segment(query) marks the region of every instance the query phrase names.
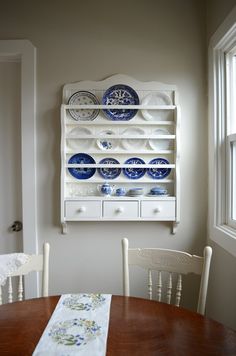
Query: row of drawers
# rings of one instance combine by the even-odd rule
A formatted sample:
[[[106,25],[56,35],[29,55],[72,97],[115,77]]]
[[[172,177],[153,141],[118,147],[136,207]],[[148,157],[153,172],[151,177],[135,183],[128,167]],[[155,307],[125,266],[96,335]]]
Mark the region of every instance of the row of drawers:
[[[89,219],[93,220],[106,219],[116,220],[143,219],[151,219],[171,221],[175,220],[175,201],[162,201],[155,200],[149,201],[121,201],[123,200],[115,201],[100,201],[94,200],[90,201],[83,200],[79,201],[65,201],[65,219],[70,221],[85,220]]]

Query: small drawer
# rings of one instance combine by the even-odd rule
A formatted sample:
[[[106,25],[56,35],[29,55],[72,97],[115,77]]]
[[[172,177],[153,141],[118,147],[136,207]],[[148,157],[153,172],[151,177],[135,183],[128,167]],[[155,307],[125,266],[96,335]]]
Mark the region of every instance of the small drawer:
[[[74,220],[78,220],[86,218],[100,218],[101,216],[101,202],[99,201],[67,201],[65,204],[65,211],[66,219]]]
[[[155,218],[158,220],[175,220],[175,201],[161,201],[155,200],[157,201],[142,201],[141,204],[141,217],[144,218]]]
[[[137,201],[128,202],[126,201],[104,201],[103,206],[103,217],[105,218],[118,219],[116,220],[123,219],[121,220],[136,218],[139,216],[139,206]]]

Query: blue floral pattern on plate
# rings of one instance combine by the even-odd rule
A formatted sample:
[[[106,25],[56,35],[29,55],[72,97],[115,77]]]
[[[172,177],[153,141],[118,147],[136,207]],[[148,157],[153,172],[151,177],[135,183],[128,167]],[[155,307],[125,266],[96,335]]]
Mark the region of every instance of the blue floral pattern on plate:
[[[144,176],[146,169],[144,168],[131,167],[129,168],[123,168],[123,171],[124,175],[130,179],[138,179]],[[145,163],[141,158],[133,157],[134,158],[130,158],[124,162],[126,163],[124,164],[145,164]]]
[[[101,326],[97,325],[95,321],[84,318],[74,318],[74,319],[62,321],[63,322],[57,322],[53,324],[50,330],[49,335],[55,343],[64,345],[69,346],[78,346],[86,345],[90,341],[94,340],[100,335],[101,331]]]
[[[102,99],[102,104],[107,105],[139,105],[139,99],[138,95],[134,89],[127,85],[121,84],[117,84],[107,89]],[[112,120],[122,120],[124,121],[132,119],[136,114],[138,110],[134,109],[104,109],[104,112],[107,117]]]
[[[101,138],[98,139],[97,142],[98,147],[102,150],[112,150],[116,148],[118,144],[117,140],[111,138],[108,136],[115,135],[115,132],[109,129],[107,129],[100,132]]]
[[[171,170],[170,168],[148,168],[147,172],[149,176],[155,179],[163,179],[167,177],[170,174]],[[149,164],[169,164],[169,161],[163,158],[155,158],[150,161]]]
[[[74,168],[68,168],[69,171],[72,176],[78,179],[88,179],[92,177],[95,173],[96,171],[96,169],[91,167],[80,168],[76,168],[72,167]],[[94,159],[90,156],[87,154],[83,153],[79,153],[74,155],[69,159],[68,163],[71,164],[94,164],[96,163]]]
[[[121,169],[119,168],[113,168],[106,167],[102,168],[99,168],[98,171],[101,176],[106,179],[113,179],[117,178],[120,174],[121,173]],[[98,163],[101,164],[119,164],[119,161],[113,158],[104,158]]]

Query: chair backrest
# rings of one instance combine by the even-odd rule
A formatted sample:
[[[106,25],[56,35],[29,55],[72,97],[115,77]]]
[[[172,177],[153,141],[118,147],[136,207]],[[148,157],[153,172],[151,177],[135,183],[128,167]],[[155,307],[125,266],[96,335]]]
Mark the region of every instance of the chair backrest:
[[[207,245],[204,249],[203,257],[189,254],[185,252],[173,250],[157,248],[129,248],[128,239],[124,238],[122,241],[123,265],[123,293],[126,297],[130,295],[129,269],[129,265],[138,266],[148,271],[148,282],[147,280],[149,298],[153,299],[153,276],[152,271],[157,271],[156,293],[158,301],[162,301],[163,281],[163,272],[167,272],[168,277],[166,279],[166,301],[169,305],[171,301],[173,287],[172,283],[173,279],[173,274],[177,274],[177,279],[175,293],[175,305],[179,307],[182,293],[182,275],[192,273],[201,275],[201,278],[198,301],[197,312],[203,315],[205,311],[209,274],[210,265],[212,253],[212,248]]]
[[[28,261],[8,276],[6,284],[8,304],[9,303],[13,302],[13,278],[18,279],[17,288],[17,295],[15,299],[21,302],[24,298],[24,289],[23,276],[35,271],[36,272],[42,272],[42,296],[44,297],[48,296],[49,274],[49,257],[50,247],[49,243],[44,243],[43,248],[43,253],[36,255],[28,255]],[[0,285],[0,306],[3,302],[2,297],[2,291],[4,287]]]

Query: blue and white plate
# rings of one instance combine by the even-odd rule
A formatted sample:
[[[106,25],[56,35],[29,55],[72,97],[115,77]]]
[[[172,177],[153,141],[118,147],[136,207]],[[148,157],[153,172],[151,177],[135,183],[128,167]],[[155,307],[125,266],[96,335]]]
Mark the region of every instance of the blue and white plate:
[[[119,168],[113,168],[106,167],[102,168],[99,168],[98,171],[101,176],[106,179],[113,179],[117,178],[120,174],[121,173],[121,169]],[[118,163],[120,162],[113,158],[104,158],[98,163],[101,164],[108,164],[106,165],[113,164],[120,164]]]
[[[95,95],[90,92],[86,91],[79,91],[77,92],[76,92],[69,98],[68,103],[70,105],[97,105],[100,103],[99,102]],[[97,109],[93,109],[88,107],[88,109],[69,109],[69,112],[72,118],[78,121],[87,121],[94,120],[97,116],[99,114],[99,110]]]
[[[170,168],[148,168],[147,171],[148,175],[153,178],[156,179],[163,179],[167,177],[170,174],[171,170]],[[150,161],[149,164],[169,164],[169,161],[163,158],[155,158]]]
[[[144,176],[146,169],[144,168],[130,167],[128,168],[123,168],[123,171],[124,175],[130,179],[138,179]],[[125,164],[145,164],[145,162],[141,159],[136,157],[132,157],[125,161]]]
[[[107,105],[139,105],[139,99],[138,95],[134,89],[127,85],[122,84],[118,84],[111,87],[106,90],[102,99],[102,104]],[[112,120],[121,120],[126,121],[132,119],[136,114],[138,110],[134,109],[104,109],[104,112],[107,117]]]
[[[97,140],[97,144],[99,148],[99,149],[104,150],[108,150],[106,151],[113,150],[118,146],[118,141],[119,140],[110,138],[111,135],[115,135],[115,132],[109,129],[105,129],[98,134],[102,137]]]
[[[72,176],[78,179],[88,179],[92,177],[95,174],[96,170],[97,169],[90,167],[82,168],[76,168],[72,167],[74,168],[68,168],[69,171]],[[69,159],[68,163],[71,164],[94,164],[96,163],[94,159],[90,156],[87,154],[83,153],[79,153],[74,155]]]

